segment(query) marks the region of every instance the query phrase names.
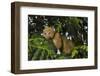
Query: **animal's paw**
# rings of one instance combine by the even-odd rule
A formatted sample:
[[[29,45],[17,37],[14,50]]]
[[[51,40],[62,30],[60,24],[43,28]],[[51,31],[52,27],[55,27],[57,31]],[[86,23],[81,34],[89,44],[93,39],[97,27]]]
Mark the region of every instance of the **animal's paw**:
[[[60,50],[58,48],[57,53],[57,54],[61,54]]]

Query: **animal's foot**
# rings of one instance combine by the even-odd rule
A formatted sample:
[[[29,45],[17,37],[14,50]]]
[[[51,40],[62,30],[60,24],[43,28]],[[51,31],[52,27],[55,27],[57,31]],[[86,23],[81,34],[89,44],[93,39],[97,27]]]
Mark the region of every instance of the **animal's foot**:
[[[61,54],[60,50],[58,48],[57,53],[57,54]]]

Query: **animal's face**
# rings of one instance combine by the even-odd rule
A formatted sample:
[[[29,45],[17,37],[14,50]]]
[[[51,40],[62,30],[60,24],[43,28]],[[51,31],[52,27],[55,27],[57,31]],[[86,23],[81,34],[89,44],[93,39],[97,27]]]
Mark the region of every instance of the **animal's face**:
[[[43,28],[43,34],[42,32],[43,37],[46,37],[44,38],[49,39],[53,37],[54,36],[54,32],[55,32],[53,28],[51,27],[45,26],[44,30]]]

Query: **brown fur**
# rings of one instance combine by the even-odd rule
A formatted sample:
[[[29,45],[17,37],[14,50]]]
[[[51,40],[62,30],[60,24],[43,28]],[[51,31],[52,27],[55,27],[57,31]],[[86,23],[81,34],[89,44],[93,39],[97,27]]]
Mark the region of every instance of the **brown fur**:
[[[73,42],[71,40],[67,40],[66,38],[61,36],[60,33],[56,32],[53,30],[54,28],[46,26],[45,27],[43,31],[43,36],[47,39],[52,39],[54,44],[57,49],[61,49],[62,47],[62,51],[67,54],[70,53],[70,52],[73,47]]]

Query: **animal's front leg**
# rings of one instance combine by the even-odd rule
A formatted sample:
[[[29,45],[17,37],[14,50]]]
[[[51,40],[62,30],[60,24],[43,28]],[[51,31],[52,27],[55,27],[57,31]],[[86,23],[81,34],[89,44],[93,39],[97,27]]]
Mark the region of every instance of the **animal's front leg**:
[[[61,54],[60,50],[58,48],[57,50],[57,54]]]

